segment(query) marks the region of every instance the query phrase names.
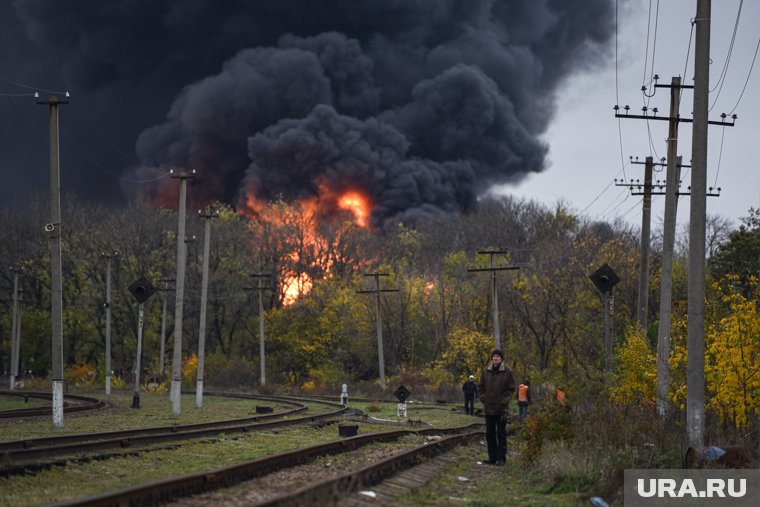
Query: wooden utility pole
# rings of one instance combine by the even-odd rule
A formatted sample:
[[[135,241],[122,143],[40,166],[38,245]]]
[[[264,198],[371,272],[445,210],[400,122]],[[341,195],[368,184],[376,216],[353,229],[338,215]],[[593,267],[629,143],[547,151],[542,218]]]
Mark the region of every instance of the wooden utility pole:
[[[702,447],[704,443],[704,369],[705,331],[704,326],[706,203],[709,73],[710,56],[711,0],[697,0],[695,42],[695,86],[693,106],[692,161],[688,277],[687,396],[687,432],[689,445],[694,448]]]
[[[51,271],[52,285],[51,289],[52,317],[52,367],[51,371],[52,389],[52,422],[54,428],[64,428],[63,396],[64,385],[63,374],[63,314],[62,291],[62,255],[60,185],[59,119],[58,106],[69,102],[69,96],[68,91],[63,99],[51,95],[47,100],[40,100],[39,95],[35,94],[37,104],[49,106],[51,201],[51,222],[46,225],[45,229],[51,242]]]
[[[205,359],[206,310],[207,306],[208,276],[210,252],[211,226],[211,219],[219,217],[219,210],[209,207],[204,211],[199,210],[199,215],[205,220],[204,229],[204,246],[201,297],[198,349],[196,399],[196,408],[202,408]]]
[[[491,289],[493,320],[494,345],[496,349],[501,349],[499,318],[497,286],[496,281],[496,271],[515,270],[520,268],[516,266],[495,266],[494,261],[494,256],[499,255],[508,254],[507,250],[490,249],[492,250],[482,250],[477,252],[478,255],[490,255],[490,268],[468,268],[467,272],[491,272],[492,281]]]
[[[263,386],[266,384],[266,372],[265,349],[265,339],[264,318],[265,318],[263,306],[263,291],[271,289],[271,287],[264,287],[262,284],[263,279],[271,277],[271,274],[265,273],[256,273],[249,276],[258,279],[258,286],[254,288],[244,288],[244,290],[258,290],[259,324],[259,337],[260,373],[260,385]]]
[[[174,344],[172,364],[172,381],[170,395],[174,416],[179,416],[181,412],[182,339],[183,323],[183,305],[187,247],[185,241],[186,237],[185,228],[187,180],[195,177],[195,170],[191,172],[179,173],[171,172],[171,177],[180,180],[178,219],[177,252],[175,311],[175,319]]]
[[[384,352],[382,330],[382,323],[380,307],[380,293],[391,292],[398,292],[398,289],[380,289],[379,277],[388,277],[389,273],[365,273],[364,276],[374,278],[374,289],[370,290],[359,290],[357,293],[375,294],[375,307],[376,319],[377,341],[378,351],[379,373],[381,390],[385,391],[386,387],[385,381],[384,362]]]

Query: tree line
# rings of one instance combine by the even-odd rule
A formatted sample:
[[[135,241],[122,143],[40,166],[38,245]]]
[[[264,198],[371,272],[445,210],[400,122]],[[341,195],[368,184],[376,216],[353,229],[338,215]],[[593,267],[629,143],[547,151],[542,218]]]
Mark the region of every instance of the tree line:
[[[383,283],[400,291],[381,295],[381,306],[386,374],[393,380],[428,386],[456,386],[467,374],[479,371],[494,342],[490,274],[468,272],[468,267],[485,266],[489,260],[475,252],[489,247],[508,251],[497,262],[520,269],[497,272],[500,332],[507,360],[518,376],[566,387],[590,381],[603,374],[603,299],[588,276],[607,262],[622,279],[615,288],[614,329],[619,372],[636,314],[640,240],[637,231],[621,221],[609,223],[587,220],[560,202],[554,208],[514,197],[489,197],[470,214],[433,214],[412,224],[389,224],[375,232],[356,225],[349,212],[320,221],[298,202],[274,201],[248,216],[218,202],[220,217],[212,222],[206,340],[206,381],[211,385],[256,385],[258,377],[258,308],[251,273],[271,273],[271,289],[264,292],[268,379],[277,384],[332,387],[345,383],[375,383],[378,377],[374,299],[356,291],[370,286],[365,271],[388,272]],[[87,364],[102,378],[105,346],[105,253],[118,252],[113,263],[112,316],[113,369],[126,380],[134,366],[137,334],[137,304],[126,288],[142,275],[159,287],[176,272],[177,212],[136,203],[117,210],[69,197],[63,203],[64,363],[70,367]],[[7,266],[21,266],[20,284],[23,289],[20,371],[45,378],[50,366],[50,255],[44,229],[48,205],[40,198],[26,211],[2,210],[0,218],[3,297],[0,321],[0,369],[8,375],[10,356],[12,275]],[[760,266],[760,213],[752,209],[737,230],[715,216],[710,221],[708,270],[712,313],[717,318],[735,294],[750,302],[745,311],[757,313],[756,275]],[[191,359],[197,347],[203,241],[202,219],[189,212],[183,356]],[[170,291],[153,296],[146,304],[144,358],[148,376],[167,373],[158,371],[162,297],[167,293],[170,311],[166,334],[166,371],[170,371],[174,294]],[[655,238],[650,271],[649,328],[641,331],[642,343],[651,351],[656,342],[659,301],[660,248]],[[674,263],[674,311],[685,315],[687,258],[682,248]],[[744,332],[741,323],[737,325],[757,354],[758,330]],[[758,392],[755,374],[743,386]],[[678,329],[673,329],[674,356],[678,356]]]

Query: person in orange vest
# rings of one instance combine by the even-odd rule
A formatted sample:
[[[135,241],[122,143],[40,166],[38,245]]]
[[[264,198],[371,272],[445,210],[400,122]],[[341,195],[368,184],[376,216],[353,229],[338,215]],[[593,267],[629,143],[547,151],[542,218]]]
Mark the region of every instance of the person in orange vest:
[[[530,382],[529,380],[525,380],[524,382],[519,385],[516,396],[519,412],[519,420],[524,421],[528,414],[528,408],[531,403]]]
[[[565,393],[560,387],[556,388],[556,401],[562,406],[566,405],[565,404]]]

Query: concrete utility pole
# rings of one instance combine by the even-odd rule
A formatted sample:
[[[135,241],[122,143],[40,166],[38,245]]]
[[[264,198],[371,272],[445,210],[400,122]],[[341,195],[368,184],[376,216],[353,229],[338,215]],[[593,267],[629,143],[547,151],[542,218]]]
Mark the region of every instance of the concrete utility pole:
[[[106,299],[104,305],[106,314],[105,359],[105,395],[111,395],[111,382],[112,372],[111,361],[112,357],[111,350],[111,275],[112,259],[119,253],[115,251],[111,253],[102,253],[101,257],[107,259],[106,282]]]
[[[382,324],[380,308],[380,293],[391,292],[398,292],[400,289],[380,289],[379,277],[388,277],[389,273],[365,273],[364,276],[374,278],[374,289],[370,290],[359,290],[357,293],[375,294],[375,303],[376,323],[377,335],[378,351],[379,373],[381,390],[385,391],[386,387],[385,381],[384,362],[384,354],[382,330]]]
[[[664,194],[664,186],[659,183],[652,184],[653,167],[660,164],[654,164],[653,159],[650,155],[644,162],[639,162],[637,156],[635,162],[631,156],[631,164],[645,164],[645,178],[642,186],[641,181],[632,179],[628,182],[615,180],[616,186],[627,186],[633,195],[643,195],[643,203],[641,237],[640,272],[638,292],[638,323],[640,328],[646,330],[648,323],[649,260],[650,256],[651,202],[652,195]]]
[[[679,195],[681,162],[681,157],[677,156],[679,122],[680,116],[681,88],[692,88],[681,84],[681,77],[672,77],[671,84],[671,97],[669,117],[669,127],[667,143],[667,159],[666,188],[664,219],[661,288],[660,293],[660,318],[658,328],[657,363],[657,391],[656,408],[659,415],[664,418],[667,412],[668,404],[670,340],[671,326],[672,285],[672,274],[676,229],[677,204]]]
[[[166,331],[167,309],[167,293],[171,290],[168,283],[176,281],[173,279],[163,279],[161,280],[164,284],[164,287],[158,290],[162,292],[162,311],[161,330],[160,347],[159,370],[162,377],[164,376],[165,360],[165,347]]]
[[[219,217],[219,210],[209,207],[204,211],[199,210],[199,216],[203,218],[205,222],[204,233],[204,246],[202,280],[201,298],[198,351],[197,374],[196,399],[196,408],[202,408],[203,402],[203,392],[205,353],[206,316],[208,281],[208,276],[210,252],[211,226],[211,219]]]
[[[642,329],[646,330],[648,323],[648,310],[649,272],[651,213],[653,159],[650,155],[645,160],[644,195],[643,199],[641,241],[640,270],[638,302],[638,319],[639,325]]]
[[[509,253],[505,250],[484,250],[476,252],[479,255],[490,255],[490,268],[468,268],[467,272],[491,272],[492,280],[491,294],[492,298],[494,343],[496,349],[501,349],[498,302],[496,278],[496,271],[511,270],[518,270],[519,266],[503,266],[499,267],[494,265],[494,256]]]
[[[171,177],[180,180],[180,186],[178,216],[177,255],[176,278],[175,319],[174,343],[172,369],[172,381],[170,394],[174,416],[179,416],[181,412],[182,341],[183,321],[183,306],[186,260],[185,228],[187,180],[195,177],[195,170],[191,172],[177,173],[172,172]]]
[[[688,442],[691,447],[702,447],[704,443],[704,367],[705,333],[704,326],[706,203],[709,73],[710,56],[711,0],[697,0],[695,42],[695,86],[693,106],[692,160],[690,224],[688,270],[687,405],[687,424]]]
[[[625,118],[668,121],[669,124],[665,211],[663,237],[662,271],[660,295],[660,307],[658,333],[658,367],[657,410],[659,415],[664,416],[667,411],[667,399],[669,380],[669,363],[672,289],[672,267],[675,238],[677,196],[687,194],[679,191],[681,161],[677,155],[678,123],[689,123],[697,121],[696,113],[694,120],[680,117],[679,108],[681,98],[680,89],[695,88],[689,85],[681,85],[681,77],[673,77],[670,85],[655,84],[655,88],[671,88],[670,116],[657,116],[658,108],[651,108],[651,114],[647,107],[642,107],[643,115],[629,115],[630,106],[625,105],[624,114],[620,114],[618,105],[614,106],[616,118]],[[706,123],[724,126],[734,126],[734,121],[728,123],[724,113],[719,121],[710,121]],[[703,191],[699,195],[720,195],[712,193],[707,194]],[[654,75],[655,83],[660,76]],[[646,92],[646,86],[642,86],[642,91]],[[732,115],[732,120],[736,120],[736,115]]]
[[[19,354],[19,348],[20,342],[18,330],[19,330],[20,313],[18,297],[19,297],[18,278],[20,268],[11,265],[10,270],[13,274],[12,317],[11,342],[11,359],[9,385],[9,390],[15,390],[16,381],[18,376]]]
[[[258,279],[258,286],[254,288],[244,288],[244,290],[258,290],[259,326],[259,331],[260,375],[260,385],[263,386],[266,384],[265,349],[264,315],[263,302],[263,291],[272,288],[262,286],[262,279],[271,277],[271,274],[265,273],[258,273],[250,275],[250,276]]]
[[[52,317],[52,367],[51,371],[52,387],[52,422],[54,428],[63,428],[64,424],[63,395],[63,343],[62,331],[63,325],[62,278],[62,256],[60,184],[59,121],[58,105],[69,103],[69,96],[68,91],[63,99],[51,95],[47,100],[40,100],[38,94],[35,94],[37,104],[49,106],[50,154],[51,196],[51,222],[46,225],[45,229],[51,242],[51,269],[52,285],[51,289]]]

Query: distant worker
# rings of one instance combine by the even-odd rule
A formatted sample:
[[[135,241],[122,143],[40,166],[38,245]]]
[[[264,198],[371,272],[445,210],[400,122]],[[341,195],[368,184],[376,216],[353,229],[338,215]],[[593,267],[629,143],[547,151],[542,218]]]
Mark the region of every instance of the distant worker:
[[[474,415],[474,402],[475,396],[477,392],[477,385],[474,381],[474,376],[470,374],[468,380],[463,384],[462,389],[464,394],[465,406],[465,411],[466,415]]]
[[[479,401],[483,402],[486,427],[486,439],[488,447],[488,459],[486,463],[501,466],[505,465],[507,448],[506,435],[506,417],[508,409],[508,404],[515,390],[514,379],[511,370],[507,368],[503,361],[505,356],[500,349],[495,349],[491,354],[491,362],[484,368],[478,384]]]
[[[530,382],[529,380],[526,380],[518,386],[517,397],[517,401],[519,412],[519,419],[522,423],[528,414],[528,408],[531,403]]]
[[[563,390],[559,387],[557,387],[556,390],[556,401],[562,406],[564,406],[566,402],[565,401],[565,391]]]

